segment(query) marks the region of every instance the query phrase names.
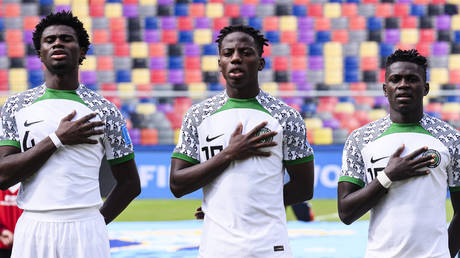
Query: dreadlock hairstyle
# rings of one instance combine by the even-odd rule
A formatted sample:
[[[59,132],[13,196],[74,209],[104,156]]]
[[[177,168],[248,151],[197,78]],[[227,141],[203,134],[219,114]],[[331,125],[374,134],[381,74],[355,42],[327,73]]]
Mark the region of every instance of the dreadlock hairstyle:
[[[387,58],[385,66],[387,70],[393,63],[398,62],[410,62],[415,64],[423,68],[424,72],[424,77],[426,80],[426,73],[428,65],[427,60],[424,56],[420,55],[420,54],[416,49],[404,50],[398,49],[392,54]]]
[[[90,45],[89,36],[81,21],[77,17],[73,15],[71,11],[60,11],[62,12],[52,13],[48,15],[44,18],[37,24],[33,33],[33,41],[35,49],[38,55],[41,46],[40,42],[43,31],[48,27],[54,25],[65,25],[71,27],[75,30],[78,40],[79,46],[88,51]],[[85,58],[84,54],[81,59],[80,57],[79,63],[82,64],[82,62]]]
[[[259,56],[262,56],[263,52],[263,47],[264,45],[268,46],[268,39],[267,39],[261,34],[259,30],[257,30],[252,27],[245,25],[229,25],[231,26],[227,26],[220,30],[220,34],[218,36],[216,41],[214,42],[218,43],[218,46],[219,50],[221,49],[221,45],[224,38],[229,34],[235,32],[242,32],[247,34],[251,36],[255,41],[257,45]]]

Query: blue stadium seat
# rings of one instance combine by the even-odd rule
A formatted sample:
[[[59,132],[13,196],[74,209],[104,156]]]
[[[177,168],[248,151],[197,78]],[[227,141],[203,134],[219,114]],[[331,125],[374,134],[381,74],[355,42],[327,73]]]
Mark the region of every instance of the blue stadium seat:
[[[106,0],[107,3],[120,3],[123,1],[121,0]]]
[[[329,31],[317,31],[316,36],[316,42],[318,42],[322,43],[331,41],[331,32]]]
[[[218,49],[216,44],[207,44],[202,46],[202,54],[205,55],[218,55]]]
[[[309,56],[322,56],[323,54],[323,44],[321,43],[311,43],[309,47]]]
[[[357,69],[346,69],[344,75],[344,81],[348,83],[354,82],[358,82],[359,80],[359,70]]]
[[[393,52],[393,48],[394,48],[393,44],[384,43],[380,43],[379,48],[380,56],[385,57],[386,57],[392,54]]]
[[[181,4],[177,3],[179,4],[175,4],[174,8],[174,12],[175,16],[188,16],[189,14],[188,4]]]
[[[293,5],[292,8],[292,14],[295,16],[305,17],[307,12],[307,7],[304,5]]]
[[[252,17],[248,18],[248,25],[253,27],[259,30],[261,30],[263,26],[263,23],[261,18],[259,17]]]
[[[54,3],[54,0],[41,0],[39,1],[40,5],[50,5]]]
[[[270,43],[279,43],[280,41],[280,35],[279,31],[266,31],[265,37],[269,40]]]
[[[379,17],[368,17],[367,22],[367,29],[370,30],[381,30],[382,28],[382,19]]]
[[[457,44],[458,43],[460,42],[460,31],[454,31],[454,40]]]
[[[218,83],[210,83],[209,86],[209,90],[212,91],[220,91],[224,90],[224,86],[222,84]]]
[[[355,56],[346,56],[344,59],[345,70],[346,69],[355,69],[359,68],[359,57]]]
[[[156,17],[145,17],[145,28],[146,30],[153,29],[158,29],[158,21]]]
[[[42,70],[41,69],[39,70],[29,70],[28,73],[28,81],[31,87],[33,88],[40,85],[44,82],[44,74]]]
[[[116,71],[116,82],[131,82],[131,71],[129,70],[120,70]]]
[[[168,68],[171,69],[183,69],[184,65],[183,58],[182,56],[175,56],[173,57],[169,57],[168,60]]]
[[[4,31],[5,27],[4,29],[4,18],[0,17],[0,31]]]
[[[272,59],[270,57],[266,57],[264,58],[265,62],[265,68],[263,69],[267,70],[272,69]]]
[[[424,16],[426,12],[426,6],[421,4],[412,4],[410,7],[410,15],[413,16]]]
[[[180,43],[193,43],[194,38],[193,33],[193,31],[179,31],[178,34],[178,39]]]

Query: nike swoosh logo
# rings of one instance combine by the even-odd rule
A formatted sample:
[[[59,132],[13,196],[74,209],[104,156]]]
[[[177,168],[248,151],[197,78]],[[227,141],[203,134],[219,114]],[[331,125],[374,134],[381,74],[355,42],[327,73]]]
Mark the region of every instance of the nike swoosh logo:
[[[386,157],[382,157],[374,160],[372,156],[371,158],[371,163],[374,163],[386,158],[390,157],[388,156],[384,156]]]
[[[224,135],[225,134],[221,134],[216,136],[215,137],[209,138],[209,134],[206,138],[206,141],[209,142],[214,140]]]
[[[43,122],[45,120],[41,120],[28,123],[27,119],[24,123],[24,126],[27,127],[37,123]]]

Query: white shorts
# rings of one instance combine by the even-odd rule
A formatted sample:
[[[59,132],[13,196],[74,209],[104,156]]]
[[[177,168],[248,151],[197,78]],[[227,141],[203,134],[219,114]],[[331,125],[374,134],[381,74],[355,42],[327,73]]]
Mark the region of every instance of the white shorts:
[[[12,254],[11,258],[106,258],[110,257],[110,251],[109,240],[106,226],[103,217],[95,206],[90,208],[74,209],[47,211],[24,211],[17,223],[15,230]]]

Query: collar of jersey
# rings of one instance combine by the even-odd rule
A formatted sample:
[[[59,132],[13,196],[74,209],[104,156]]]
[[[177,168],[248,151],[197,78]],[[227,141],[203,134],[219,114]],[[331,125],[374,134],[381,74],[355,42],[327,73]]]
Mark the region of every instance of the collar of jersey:
[[[61,90],[53,89],[49,88],[44,85],[45,89],[45,93],[34,101],[34,103],[38,102],[39,101],[51,99],[65,99],[78,102],[86,106],[87,105],[80,97],[77,93],[77,90],[81,88],[81,84],[76,90]]]
[[[227,99],[226,103],[220,108],[215,111],[214,114],[223,111],[235,108],[242,108],[253,109],[261,111],[271,115],[259,102],[257,98],[261,93],[263,91],[260,91],[258,95],[254,98],[242,99],[231,98],[226,95]]]
[[[395,123],[393,122],[385,131],[383,134],[378,137],[379,138],[384,136],[387,135],[395,133],[418,133],[432,135],[419,123]]]

